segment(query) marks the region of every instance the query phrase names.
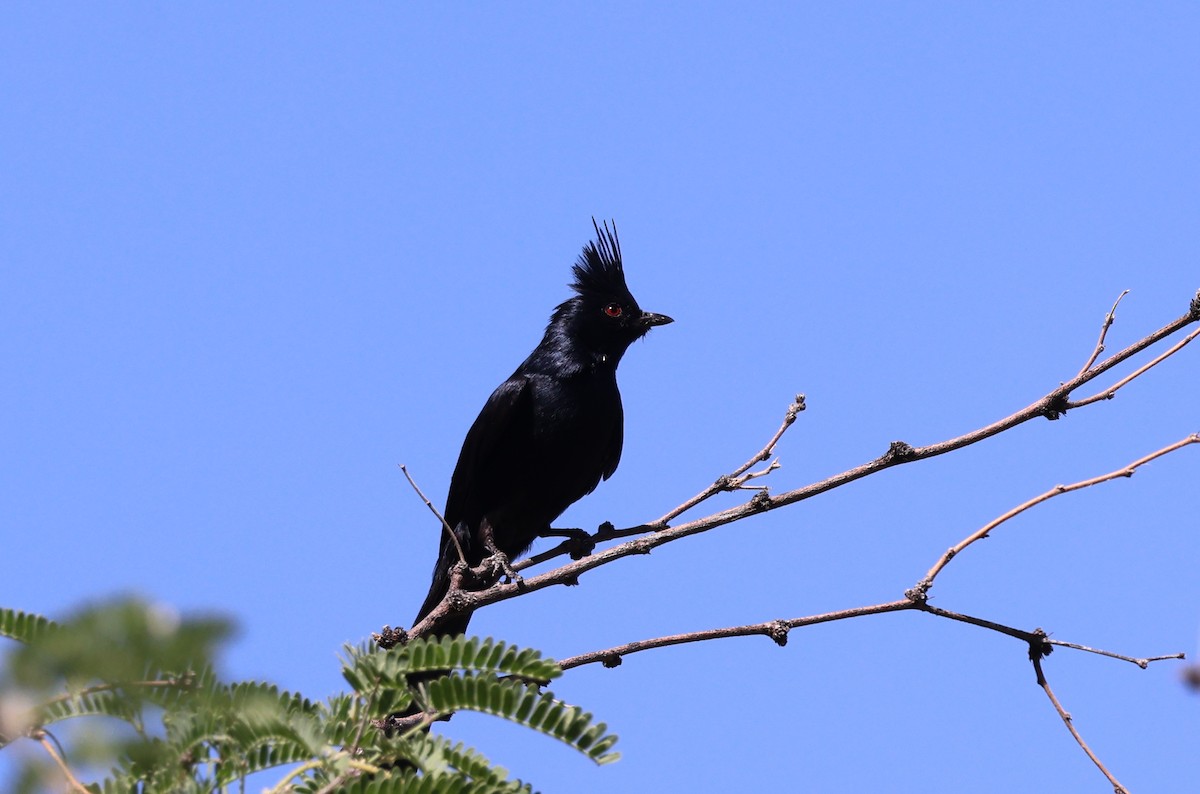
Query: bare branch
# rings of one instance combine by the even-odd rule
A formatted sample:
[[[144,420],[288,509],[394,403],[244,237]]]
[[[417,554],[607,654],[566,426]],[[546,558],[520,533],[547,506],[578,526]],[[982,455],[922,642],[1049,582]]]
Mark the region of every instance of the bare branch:
[[[764,469],[754,472],[747,472],[755,463],[768,460],[785,432],[794,422],[799,412],[805,410],[805,395],[797,394],[794,401],[789,405],[782,424],[763,448],[735,470],[718,478],[713,484],[653,522],[623,529],[617,529],[607,521],[589,536],[582,530],[552,530],[553,534],[571,534],[569,539],[547,550],[513,564],[514,571],[521,571],[566,554],[577,560],[590,553],[597,544],[625,537],[633,537],[666,528],[670,520],[700,504],[720,492],[750,489],[761,491],[766,488],[744,485],[750,480],[765,476],[781,467],[777,458]],[[581,540],[587,540],[584,550],[580,552]]]
[[[1115,794],[1128,794],[1128,791],[1105,766],[1090,748],[1084,740],[1074,724],[1072,716],[1065,710],[1050,687],[1042,669],[1041,660],[1042,656],[1031,650],[1030,657],[1036,672],[1038,685],[1043,689],[1066,726],[1081,748],[1108,780],[1113,787]]]
[[[1139,368],[1104,391],[1084,399],[1068,403],[1068,408],[1078,408],[1102,400],[1112,399],[1118,390],[1183,348],[1200,334],[1200,328],[1191,333],[1171,348],[1151,361]]]
[[[797,627],[870,615],[913,610],[977,626],[1004,634],[1026,643],[1037,675],[1037,683],[1041,686],[1076,741],[1096,766],[1108,779],[1118,794],[1129,794],[1108,770],[1086,743],[1048,684],[1041,665],[1041,659],[1050,654],[1054,646],[1073,648],[1135,663],[1144,669],[1152,661],[1184,658],[1184,654],[1139,658],[1135,658],[1072,643],[1049,639],[1043,630],[1026,631],[984,619],[934,607],[923,601],[907,599],[813,616],[688,633],[629,643],[604,650],[570,657],[558,662],[564,670],[598,662],[609,668],[621,665],[624,656],[647,650],[681,644],[733,637],[759,635],[768,636],[781,646],[786,645],[788,630]]]
[[[1006,635],[1033,647],[1042,648],[1043,656],[1051,651],[1045,645],[1059,646],[1098,654],[1136,664],[1144,669],[1152,661],[1186,658],[1183,653],[1142,658],[1137,658],[1064,641],[1049,639],[1041,629],[1030,631],[933,606],[925,602],[906,598],[900,600],[824,613],[816,615],[704,630],[630,642],[609,648],[568,657],[557,661],[563,670],[600,662],[605,667],[618,667],[625,656],[649,650],[697,642],[748,636],[766,636],[781,646],[786,646],[789,630],[810,625],[832,622],[871,615],[905,611],[920,611],[934,616],[968,624]]]
[[[583,573],[634,554],[648,554],[659,546],[761,513],[808,499],[894,466],[931,458],[967,447],[1038,417],[1056,420],[1069,410],[1111,398],[1122,387],[1179,351],[1200,334],[1200,330],[1193,331],[1166,351],[1098,395],[1072,403],[1072,393],[1104,373],[1200,319],[1200,291],[1190,303],[1188,313],[1102,360],[1107,334],[1125,290],[1107,313],[1094,348],[1079,373],[1031,404],[995,422],[947,440],[917,447],[895,440],[881,457],[808,485],[775,495],[746,483],[776,470],[778,460],[757,471],[750,471],[756,463],[770,461],[775,447],[805,405],[802,394],[790,406],[781,426],[763,448],[747,462],[653,522],[621,530],[606,523],[591,535],[578,530],[583,539],[591,544],[621,538],[633,538],[598,552],[576,551],[587,556],[520,582],[496,582],[481,590],[464,590],[463,584],[479,586],[484,567],[470,569],[465,563],[454,566],[447,598],[409,633],[419,637],[448,614],[474,611],[489,604],[554,585],[575,584]],[[628,643],[563,659],[559,662],[564,670],[596,663],[609,667],[620,665],[625,656],[652,649],[725,638],[762,635],[784,646],[792,628],[877,614],[916,611],[1002,633],[1026,644],[1040,685],[1082,749],[1120,794],[1128,793],[1088,747],[1046,681],[1040,661],[1057,645],[1133,663],[1144,669],[1153,661],[1184,658],[1183,653],[1139,658],[1049,638],[1041,629],[1030,631],[933,606],[925,598],[934,581],[950,560],[1008,520],[1055,496],[1134,474],[1143,465],[1191,444],[1200,443],[1200,434],[1193,434],[1107,474],[1056,487],[1007,511],[948,550],[903,599],[809,616],[670,635]],[[671,527],[668,523],[722,491],[753,489],[759,492],[743,504]],[[578,537],[526,560],[515,568],[530,567],[579,548]],[[437,512],[413,482],[413,486],[432,511]]]
[[[582,574],[634,554],[648,554],[660,546],[762,513],[805,500],[897,465],[919,461],[959,450],[1041,416],[1054,421],[1070,407],[1070,393],[1112,368],[1200,319],[1200,296],[1198,292],[1185,314],[1082,372],[1026,407],[989,425],[934,444],[916,447],[895,440],[884,455],[820,481],[776,495],[761,490],[745,503],[672,527],[657,528],[649,523],[627,529],[615,529],[607,522],[589,538],[595,542],[631,536],[637,537],[517,583],[498,582],[485,589],[453,593],[443,605],[449,611],[451,599],[455,610],[473,610],[519,595],[555,585],[576,584]],[[733,473],[740,477],[757,462],[770,456],[774,445],[795,419],[790,416],[764,449]],[[677,515],[720,491],[726,481],[720,480],[667,515]],[[515,567],[519,570],[571,551],[572,543],[568,541]],[[431,616],[412,629],[412,636],[419,636],[429,625]]]
[[[1063,641],[1048,639],[1049,643],[1056,646],[1065,647],[1117,659],[1135,664],[1145,670],[1151,662],[1169,660],[1186,660],[1186,654],[1182,652],[1179,653],[1149,657],[1132,657],[1105,650]]]
[[[428,508],[439,520],[443,528],[455,547],[460,561],[466,563],[465,555],[461,545],[453,530],[445,519],[417,485],[404,464],[398,464],[404,475],[415,492]]]
[[[710,486],[656,520],[644,526],[643,531],[665,528],[671,520],[720,492],[738,488],[748,479],[763,476],[778,467],[777,461],[761,472],[744,475],[754,464],[769,460],[775,447],[789,427],[794,423],[799,413],[805,409],[805,395],[797,394],[794,401],[788,406],[784,419],[780,427],[761,450],[734,471],[718,478]]]
[[[731,490],[740,489],[750,489],[757,490],[764,489],[768,486],[758,486],[746,485],[745,483],[753,479],[769,475],[772,472],[781,467],[778,457],[766,467],[757,471],[748,472],[730,480],[727,487]]]
[[[920,605],[908,599],[798,618],[768,621],[761,623],[700,631],[632,642],[604,650],[572,656],[558,661],[563,670],[599,662],[606,667],[617,667],[625,656],[646,650],[709,640],[758,635],[767,636],[781,646],[786,645],[788,631],[798,627],[896,611],[920,609]]]
[[[1097,343],[1091,355],[1079,371],[1076,377],[1086,372],[1105,349],[1105,341],[1107,333],[1115,319],[1115,312],[1122,299],[1130,292],[1127,288],[1118,297],[1106,316],[1101,329]]]
[[[1027,643],[1037,642],[1038,635],[1037,631],[1031,632],[973,616],[955,612],[934,606],[922,601],[916,600],[917,608],[924,612],[940,617],[977,626],[1009,636]]]
[[[1088,369],[1024,408],[996,422],[953,438],[921,447],[913,447],[902,441],[893,442],[885,454],[873,460],[806,486],[773,496],[763,490],[741,505],[672,527],[658,529],[652,524],[621,530],[603,528],[591,537],[593,541],[650,533],[525,580],[520,588],[512,584],[501,584],[467,595],[472,609],[513,597],[520,593],[560,584],[575,583],[581,574],[626,556],[650,553],[656,547],[764,512],[799,502],[894,466],[934,457],[972,445],[1038,417],[1058,420],[1070,406],[1069,394],[1115,366],[1200,319],[1200,296],[1199,292],[1189,307],[1189,312]],[[519,570],[567,552],[572,547],[568,541],[515,567]],[[725,481],[719,481],[667,515],[678,514],[718,492]],[[761,452],[736,472],[743,473],[762,456]],[[769,455],[770,443],[764,451]]]
[[[1129,478],[1142,466],[1154,460],[1191,444],[1200,443],[1200,434],[1193,434],[1147,455],[1115,471],[1068,485],[1059,485],[1013,508],[990,522],[945,552],[918,584],[907,593],[911,597],[921,599],[933,585],[934,580],[947,564],[966,548],[977,541],[987,537],[997,527],[1029,509],[1054,497],[1122,477]]]

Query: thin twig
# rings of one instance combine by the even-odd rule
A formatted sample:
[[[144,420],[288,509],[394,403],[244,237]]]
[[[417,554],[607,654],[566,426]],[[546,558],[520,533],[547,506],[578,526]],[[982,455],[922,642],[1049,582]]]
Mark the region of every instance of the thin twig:
[[[1193,434],[1147,455],[1115,471],[1067,485],[1059,485],[1013,508],[990,522],[945,552],[914,588],[908,592],[911,597],[923,598],[933,584],[934,580],[947,564],[966,548],[977,541],[987,537],[997,527],[1034,506],[1060,495],[1085,488],[1122,477],[1130,478],[1138,468],[1154,460],[1191,444],[1200,443],[1200,434]]]
[[[1087,646],[1053,639],[1046,639],[1050,644],[1096,654],[1132,663],[1143,669],[1147,668],[1151,662],[1169,660],[1186,660],[1186,654],[1182,652],[1173,654],[1145,657],[1133,657]]]
[[[1068,404],[1068,408],[1078,408],[1102,400],[1112,399],[1121,388],[1180,350],[1198,336],[1200,336],[1200,328],[1191,333],[1171,348],[1105,390],[1089,397],[1077,401],[1073,401]]]
[[[794,401],[788,406],[783,423],[762,449],[747,461],[732,472],[720,477],[702,491],[656,520],[646,525],[644,531],[665,528],[671,520],[717,494],[738,487],[748,479],[765,475],[779,466],[777,461],[761,472],[742,477],[754,464],[769,460],[775,447],[789,427],[794,423],[799,412],[805,409],[805,395],[797,394]]]
[[[586,538],[589,543],[588,553],[599,543],[626,537],[633,537],[667,528],[670,520],[689,510],[720,492],[748,489],[764,491],[763,487],[744,485],[747,481],[768,475],[780,467],[779,459],[775,459],[764,469],[754,472],[746,471],[756,463],[768,460],[778,442],[786,431],[794,422],[799,412],[805,410],[805,395],[797,394],[795,400],[788,407],[783,423],[763,448],[747,461],[732,472],[718,478],[713,484],[653,522],[624,529],[617,529],[607,522]],[[580,538],[587,534],[579,529],[580,536],[570,538],[549,549],[513,564],[514,570],[521,571],[568,553],[575,559],[579,558]]]
[[[798,627],[870,615],[922,608],[917,604],[907,599],[826,613],[806,617],[775,620],[754,624],[721,628],[673,635],[627,643],[607,649],[569,657],[558,661],[563,670],[599,662],[608,668],[620,665],[622,657],[638,652],[676,645],[735,637],[762,635],[770,638],[781,646],[786,644],[788,631]]]
[[[1115,319],[1115,312],[1122,299],[1131,291],[1126,288],[1118,297],[1106,316],[1099,334],[1099,337],[1093,352],[1080,370],[1076,377],[1086,372],[1105,349],[1105,341],[1107,333]]]
[[[996,631],[1024,642],[1028,645],[1030,658],[1035,668],[1037,680],[1077,743],[1113,786],[1115,794],[1129,793],[1105,766],[1086,743],[1048,684],[1040,660],[1050,652],[1052,645],[1082,650],[1132,662],[1144,668],[1152,661],[1183,658],[1183,654],[1149,657],[1140,659],[1063,641],[1050,640],[1042,630],[1027,631],[980,618],[934,607],[923,601],[906,599],[899,601],[803,618],[777,621],[676,635],[626,644],[605,650],[574,656],[559,662],[564,670],[596,662],[612,667],[621,664],[623,657],[629,654],[660,647],[730,637],[765,634],[781,645],[786,644],[788,630],[795,627],[874,614],[914,610]]]
[[[737,477],[730,479],[727,489],[731,490],[738,489],[762,489],[767,486],[751,486],[744,484],[748,481],[768,475],[782,466],[777,457],[766,467],[757,471],[747,472]]]
[[[1183,653],[1143,658],[1137,658],[1059,640],[1048,639],[1040,630],[1028,631],[974,616],[948,610],[906,598],[900,600],[801,617],[704,630],[635,641],[558,660],[558,664],[565,670],[596,663],[612,668],[621,664],[623,657],[644,651],[684,644],[747,636],[767,636],[781,646],[786,645],[788,632],[799,627],[872,615],[906,611],[919,611],[938,617],[975,626],[1006,635],[1027,644],[1045,643],[1103,655],[1137,664],[1144,668],[1154,661],[1185,658]]]
[[[986,629],[1009,636],[1027,643],[1034,642],[1038,636],[1035,632],[1031,632],[962,613],[960,613],[934,606],[922,601],[915,601],[919,610],[936,616]]]
[[[74,775],[66,763],[65,760],[47,739],[45,731],[40,731],[32,735],[32,738],[39,742],[54,761],[62,773],[66,778],[71,789],[82,794],[90,794],[90,792]]]
[[[1072,716],[1065,710],[1050,687],[1042,669],[1040,655],[1031,652],[1030,656],[1036,672],[1038,685],[1043,689],[1066,726],[1081,748],[1108,780],[1113,787],[1115,794],[1128,794],[1128,791],[1105,766],[1090,748],[1084,740],[1074,724]]]
[[[425,495],[417,485],[404,464],[398,464],[404,475],[415,492],[428,508],[438,519],[457,551],[460,561],[466,562],[465,554],[459,541],[455,533],[448,523],[442,515]]]

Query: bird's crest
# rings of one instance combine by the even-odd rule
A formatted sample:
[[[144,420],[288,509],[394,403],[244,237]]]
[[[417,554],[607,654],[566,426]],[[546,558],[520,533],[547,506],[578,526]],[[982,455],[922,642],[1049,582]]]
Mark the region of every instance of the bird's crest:
[[[604,222],[603,229],[593,217],[593,224],[596,231],[596,240],[585,245],[579,258],[573,267],[574,281],[570,286],[579,295],[597,294],[607,296],[628,294],[623,268],[619,242],[614,220],[610,231],[608,220]]]

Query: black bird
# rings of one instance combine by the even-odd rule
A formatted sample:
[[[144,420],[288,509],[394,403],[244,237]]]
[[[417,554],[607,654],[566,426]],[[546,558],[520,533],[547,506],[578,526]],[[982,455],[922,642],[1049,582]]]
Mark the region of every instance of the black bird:
[[[615,224],[601,228],[593,219],[597,239],[587,244],[573,269],[575,295],[555,308],[540,343],[514,373],[493,392],[467,434],[449,487],[444,516],[456,537],[468,564],[476,566],[497,550],[511,559],[527,550],[564,510],[613,474],[620,459],[623,441],[623,412],[615,371],[627,348],[653,327],[673,322],[669,316],[642,311],[626,285]],[[459,561],[459,551],[443,529],[432,584],[414,625],[436,608],[448,591],[451,567]],[[435,629],[438,635],[464,634],[471,616],[463,615],[448,620]]]

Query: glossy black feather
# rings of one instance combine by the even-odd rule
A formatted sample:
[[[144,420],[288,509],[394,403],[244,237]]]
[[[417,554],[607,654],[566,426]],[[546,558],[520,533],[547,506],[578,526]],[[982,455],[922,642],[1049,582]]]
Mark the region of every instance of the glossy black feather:
[[[672,322],[666,316],[643,312],[627,288],[616,230],[595,223],[596,240],[586,245],[573,270],[575,295],[556,307],[540,343],[510,377],[493,392],[467,434],[452,477],[444,514],[471,565],[478,565],[487,555],[479,530],[485,517],[492,527],[497,547],[511,558],[523,553],[568,506],[592,491],[618,468],[623,443],[623,411],[616,379],[616,368],[628,346],[654,326]],[[450,569],[458,559],[458,551],[443,530],[430,590],[417,616],[417,623],[438,605],[448,590]],[[464,633],[470,616],[439,625],[438,634]]]

